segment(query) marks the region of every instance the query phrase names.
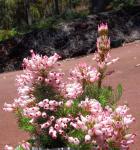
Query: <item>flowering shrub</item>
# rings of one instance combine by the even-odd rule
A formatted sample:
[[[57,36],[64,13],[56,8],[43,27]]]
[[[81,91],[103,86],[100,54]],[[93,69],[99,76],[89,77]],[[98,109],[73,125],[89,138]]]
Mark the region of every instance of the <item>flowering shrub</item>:
[[[69,146],[77,150],[115,150],[129,150],[129,144],[133,143],[135,135],[128,132],[129,126],[135,119],[131,115],[127,114],[128,108],[126,105],[116,107],[116,101],[120,98],[122,91],[121,85],[118,85],[117,89],[113,90],[111,87],[103,86],[102,82],[106,74],[107,66],[117,61],[118,58],[111,60],[109,55],[110,47],[110,40],[108,37],[108,26],[105,24],[101,24],[98,28],[99,36],[97,40],[97,51],[94,58],[97,62],[97,69],[84,63],[80,64],[75,68],[70,71],[70,75],[67,80],[64,80],[64,73],[56,69],[57,62],[60,56],[56,54],[50,57],[37,55],[31,50],[31,58],[25,58],[23,61],[24,70],[22,75],[16,77],[19,97],[11,104],[4,103],[4,110],[16,113],[18,123],[20,128],[30,133],[31,137],[28,142],[22,142],[15,150],[30,150],[32,146],[46,148],[52,148]],[[6,145],[4,150],[13,150],[13,147]]]

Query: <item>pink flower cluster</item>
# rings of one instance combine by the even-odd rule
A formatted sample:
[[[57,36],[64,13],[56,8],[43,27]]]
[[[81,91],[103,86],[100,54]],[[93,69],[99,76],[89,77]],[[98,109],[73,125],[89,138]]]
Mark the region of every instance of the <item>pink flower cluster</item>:
[[[81,101],[81,104],[80,102],[79,107],[81,107],[87,112],[90,114],[85,116],[81,115],[79,117],[75,118],[74,122],[69,123],[76,129],[80,129],[82,130],[86,133],[85,136],[85,142],[95,143],[94,144],[94,145],[98,145],[98,148],[108,150],[110,149],[110,144],[113,143],[114,147],[122,150],[128,150],[130,144],[134,142],[134,139],[135,135],[127,132],[129,125],[133,123],[135,119],[132,116],[127,114],[128,108],[126,105],[122,106],[118,106],[115,110],[113,110],[108,106],[105,107],[107,108],[102,108],[100,103],[98,101],[91,99],[86,98],[85,101]]]
[[[85,100],[79,100],[84,92],[85,85],[93,84],[101,80],[104,76],[104,68],[109,65],[117,61],[118,58],[111,61],[109,59],[110,39],[106,36],[108,32],[108,26],[105,24],[103,24],[98,27],[98,29],[100,36],[97,41],[97,45],[98,51],[95,58],[98,63],[98,69],[95,68],[84,63],[79,64],[77,67],[70,71],[70,76],[67,81],[64,81],[64,73],[56,70],[54,67],[60,57],[59,55],[55,54],[51,57],[43,56],[38,55],[31,51],[31,58],[27,58],[23,60],[24,72],[19,76],[17,76],[18,93],[19,97],[11,104],[4,103],[4,111],[11,111],[16,113],[16,114],[20,112],[20,117],[27,117],[30,121],[29,123],[35,127],[37,132],[37,135],[42,133],[47,136],[49,135],[54,141],[60,136],[69,143],[76,145],[82,144],[83,141],[86,144],[91,144],[95,147],[99,149],[109,150],[111,145],[111,148],[117,148],[121,150],[128,150],[129,144],[133,143],[135,135],[128,133],[129,126],[134,120],[133,116],[127,114],[128,108],[127,106],[119,106],[114,109],[108,106],[104,108],[102,106],[97,100],[93,99],[89,99],[87,94]],[[70,132],[72,130],[82,131],[84,139],[78,138],[80,137],[72,136]],[[26,150],[29,150],[30,148],[29,144],[25,142],[21,144],[22,148]],[[14,150],[11,146],[6,145],[4,150]],[[39,94],[46,94],[44,99],[44,95]],[[74,113],[76,109],[77,114]],[[44,120],[40,122],[38,120]]]
[[[4,110],[11,111],[13,111],[18,107],[24,108],[29,104],[35,101],[35,99],[36,99],[34,95],[35,85],[42,84],[49,85],[59,92],[64,98],[73,99],[77,98],[78,96],[82,94],[83,91],[82,82],[84,80],[92,83],[98,80],[99,74],[96,68],[89,66],[85,64],[81,64],[72,71],[71,71],[70,75],[71,75],[69,79],[70,83],[64,83],[63,79],[64,73],[60,72],[52,71],[52,69],[59,57],[56,53],[54,56],[50,57],[45,56],[35,55],[33,51],[31,51],[32,56],[31,59],[24,59],[23,64],[24,68],[24,74],[17,76],[17,81],[19,98],[15,99],[13,104],[6,104],[5,102],[4,109]]]
[[[44,108],[44,110],[56,111],[58,106],[60,106],[64,103],[63,102],[59,102],[55,100],[50,100],[46,99],[38,103],[38,106],[42,108]]]
[[[30,118],[37,118],[41,116],[41,111],[40,113],[39,107],[30,107],[32,108],[28,107],[24,109],[23,112],[24,116],[26,116]]]
[[[31,148],[31,147],[30,143],[24,141],[20,143],[19,142],[19,147],[18,145],[16,149],[20,147],[20,149],[26,150],[30,150]],[[15,148],[9,145],[5,145],[4,150],[15,150]]]
[[[108,34],[108,27],[107,23],[103,24],[105,23],[102,23],[98,25],[98,31],[100,35],[104,35]]]
[[[75,99],[80,95],[82,94],[83,90],[82,85],[78,82],[73,82],[75,83],[70,83],[66,84],[64,89],[63,92],[64,97],[70,99]]]
[[[34,95],[35,86],[39,84],[43,84],[50,85],[54,88],[58,88],[59,90],[59,85],[62,87],[63,84],[60,84],[62,79],[63,73],[51,71],[58,59],[59,57],[60,59],[59,55],[55,54],[54,55],[54,56],[49,57],[45,56],[35,55],[33,51],[31,51],[32,56],[31,59],[24,59],[23,63],[24,69],[24,74],[18,75],[16,81],[17,81],[18,89],[17,89],[19,96],[18,98],[14,100],[13,104],[9,104],[5,103],[4,108],[4,110],[9,111],[15,111],[16,108],[24,108],[29,104],[36,101],[34,100],[36,99]]]
[[[48,121],[44,123],[41,125],[41,129],[47,129],[49,130],[48,134],[54,139],[56,139],[58,135],[60,135],[64,137],[65,139],[66,137],[65,129],[67,129],[68,125],[68,123],[72,120],[69,118],[65,118],[67,117],[61,118],[56,119],[54,116],[50,116]]]
[[[97,39],[97,44],[96,42],[97,48],[97,54],[96,52],[93,59],[96,60],[98,65],[99,69],[105,69],[106,67],[107,66],[114,63],[120,59],[118,57],[112,60],[110,60],[110,53],[109,55],[110,49],[110,38],[108,38],[108,25],[103,23],[99,25],[98,28],[99,37]]]
[[[33,59],[30,59],[24,58],[23,63],[23,68],[24,66],[26,70],[36,73],[38,73],[38,70],[47,70],[54,66],[54,65],[60,57],[59,55],[55,53],[54,55],[50,57],[45,56],[41,57],[41,56],[37,54],[36,56],[35,53],[34,54],[33,50],[31,50],[32,58]]]
[[[64,73],[60,72],[58,72],[50,71],[48,74],[48,76],[46,80],[45,78],[45,82],[50,85],[55,89],[59,90],[60,91],[64,86],[63,79]]]
[[[86,83],[93,83],[97,81],[99,77],[99,73],[96,68],[95,68],[91,66],[89,66],[85,63],[82,63],[80,64],[72,70],[70,72],[70,78],[69,76],[68,81],[71,83],[68,83],[64,84],[64,85],[61,91],[63,96],[68,99],[75,99],[80,95],[83,93],[83,87],[86,81]]]
[[[91,66],[89,66],[85,63],[82,63],[80,64],[75,68],[72,70],[71,69],[70,75],[71,75],[70,79],[73,80],[79,81],[79,82],[83,81],[82,82],[84,81],[93,83],[93,82],[97,81],[99,77],[99,73],[96,68],[95,68]]]

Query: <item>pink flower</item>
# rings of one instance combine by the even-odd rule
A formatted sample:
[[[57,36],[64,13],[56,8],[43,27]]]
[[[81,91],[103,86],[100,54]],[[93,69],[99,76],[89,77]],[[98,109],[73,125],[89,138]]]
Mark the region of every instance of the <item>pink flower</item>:
[[[85,138],[85,142],[87,142],[91,140],[91,136],[90,135],[86,135]]]
[[[73,144],[78,145],[79,145],[80,142],[78,138],[68,137],[68,141]]]
[[[23,65],[25,69],[32,71],[34,71],[36,73],[38,70],[47,69],[51,67],[53,67],[53,66],[57,61],[60,57],[59,55],[55,53],[53,56],[49,57],[45,56],[41,56],[37,54],[34,53],[32,49],[31,52],[32,56],[31,59],[24,58],[26,59],[23,60]]]
[[[44,99],[44,100],[39,102],[38,105],[40,107],[46,109],[44,110],[56,111],[58,107],[62,105],[62,102],[57,102],[56,100],[52,100]]]
[[[52,124],[52,120],[51,122],[50,120],[46,122],[42,124],[41,125],[41,129],[47,128]]]
[[[61,58],[56,52],[54,55],[48,58],[47,65],[50,67],[54,65],[57,61],[60,57]]]
[[[127,140],[130,140],[134,139],[135,135],[136,134],[127,134],[127,136],[126,134],[124,138]]]
[[[83,91],[82,86],[80,83],[76,82],[72,83],[70,83],[65,85],[65,90],[64,97],[67,98],[71,99],[75,99],[80,95],[81,95]]]
[[[123,116],[128,112],[129,108],[125,105],[123,106],[118,106],[115,110],[115,112],[119,115]]]
[[[110,47],[110,39],[108,37],[104,36],[105,37],[98,37],[97,39],[97,43],[96,43],[99,55],[100,54],[104,53],[104,54],[109,51]]]
[[[68,137],[68,141],[71,143],[74,143],[74,138],[72,137]]]
[[[46,112],[42,112],[42,118],[47,118],[47,116]]]
[[[28,117],[31,118],[37,118],[41,116],[41,111],[40,113],[39,107],[33,107],[29,108],[25,108],[23,114]]]
[[[25,150],[30,150],[31,146],[30,143],[23,141],[21,144],[22,148]]]
[[[123,117],[123,121],[124,125],[128,125],[127,126],[131,124],[136,120],[134,119],[136,118],[132,117],[132,115],[125,115],[127,116]]]
[[[107,63],[107,67],[108,66],[116,62],[121,58],[118,57],[114,59],[113,59]]]
[[[69,100],[65,103],[66,107],[70,108],[72,106],[73,102],[72,100]]]
[[[102,109],[101,105],[97,100],[93,99],[86,98],[85,101],[81,101],[80,105],[79,103],[79,107],[80,107],[86,110],[87,112],[88,110],[91,114],[95,114],[95,115],[102,111]]]
[[[99,73],[96,68],[89,66],[85,63],[82,63],[80,64],[70,72],[70,76],[71,74],[70,80],[74,80],[80,82],[84,82],[84,81],[93,83],[93,82],[97,81],[99,77]]]
[[[103,35],[108,33],[108,26],[106,22],[106,24],[102,23],[99,25],[98,26],[98,31],[100,35]]]
[[[51,126],[49,129],[49,135],[51,135],[53,139],[56,139],[57,137],[57,133],[55,129]]]
[[[129,134],[126,132],[129,126],[134,120],[134,119],[131,115],[127,115],[128,107],[124,106],[120,106],[115,109],[114,111],[108,106],[107,105],[104,109],[98,101],[86,98],[85,101],[81,101],[81,102],[79,105],[82,109],[90,113],[88,114],[90,115],[84,116],[80,115],[80,116],[74,119],[74,117],[70,124],[73,128],[78,129],[79,129],[85,132],[85,141],[88,142],[88,140],[94,140],[95,142],[100,148],[105,149],[105,148],[108,149],[109,147],[109,141],[116,143],[117,147],[118,145],[120,149],[123,147],[128,148],[130,143],[131,144],[134,140],[134,136],[133,134]]]
[[[12,146],[6,145],[5,144],[4,150],[14,150],[14,148]]]
[[[74,138],[74,143],[75,145],[79,145],[80,142],[78,138]]]
[[[12,104],[9,104],[5,103],[4,106],[3,110],[9,112],[13,112],[14,109]]]

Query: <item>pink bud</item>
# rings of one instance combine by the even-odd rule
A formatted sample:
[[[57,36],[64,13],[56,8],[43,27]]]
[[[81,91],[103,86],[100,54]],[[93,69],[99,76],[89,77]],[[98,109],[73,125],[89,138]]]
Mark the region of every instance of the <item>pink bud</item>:
[[[54,121],[55,119],[54,115],[53,117],[52,115],[50,118],[51,121]]]
[[[43,112],[42,115],[43,118],[46,118],[47,116],[46,112]]]
[[[66,105],[66,107],[70,108],[72,106],[73,102],[72,100],[68,100],[65,105]]]
[[[85,142],[87,142],[91,140],[91,136],[90,135],[86,135],[85,138]]]

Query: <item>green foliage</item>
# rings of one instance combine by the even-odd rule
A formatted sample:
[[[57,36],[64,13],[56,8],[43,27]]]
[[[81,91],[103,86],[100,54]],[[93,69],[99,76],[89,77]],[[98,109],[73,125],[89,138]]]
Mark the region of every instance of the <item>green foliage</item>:
[[[0,3],[1,8],[0,11],[0,29],[9,31],[10,33],[5,34],[7,33],[4,32],[4,36],[0,34],[0,41],[2,38],[2,40],[6,39],[11,36],[11,32],[10,32],[13,28],[17,30],[16,32],[20,32],[21,30],[25,32],[26,32],[27,28],[29,32],[30,29],[43,28],[50,28],[57,24],[61,20],[63,19],[68,20],[79,18],[84,19],[88,15],[89,9],[88,11],[89,5],[89,1],[77,0],[67,0],[69,1],[64,0],[58,1],[58,6],[57,6],[60,13],[58,14],[54,13],[56,8],[55,4],[53,0],[46,1],[46,0],[31,1],[19,0],[1,0]],[[113,0],[111,4],[112,5],[114,9],[120,9],[125,6],[130,6],[134,4],[136,0]]]
[[[86,142],[84,142],[77,145],[73,144],[69,144],[67,145],[75,150],[85,150],[88,149],[86,150],[92,149],[93,145],[88,144],[90,143],[86,144],[84,143]],[[69,132],[69,136],[75,137],[79,139],[80,141],[84,141],[85,136],[82,130],[70,130]]]
[[[36,106],[37,103],[47,98],[47,99],[52,100],[63,101],[62,105],[58,108],[56,112],[55,111],[47,110],[43,108],[39,108],[41,112],[45,112],[49,116],[55,116],[55,119],[66,117],[70,115],[75,118],[81,114],[86,117],[89,113],[85,108],[85,110],[79,107],[80,102],[85,100],[85,98],[94,99],[98,100],[101,104],[103,108],[108,105],[113,108],[115,107],[116,103],[120,98],[122,94],[122,86],[119,84],[116,89],[111,88],[113,87],[108,86],[104,86],[102,85],[99,89],[98,83],[90,83],[86,81],[82,82],[84,92],[78,98],[74,99],[71,107],[70,108],[66,107],[66,101],[61,95],[58,91],[57,91],[51,86],[41,81],[38,83],[34,82],[34,90],[32,94],[35,96],[35,103],[29,104],[29,106]],[[45,128],[41,130],[38,127],[42,124],[46,122],[47,120],[46,118],[40,117],[35,119],[34,125],[30,124],[30,119],[25,117],[20,110],[17,110],[17,115],[18,119],[19,127],[25,131],[29,132],[32,135],[34,135],[33,139],[30,140],[30,143],[35,146],[34,144],[39,143],[39,145],[43,148],[54,148],[67,146],[65,142],[67,141],[61,136],[59,134],[55,140],[48,134],[49,130],[49,128]],[[71,136],[79,139],[79,141],[83,141],[84,141],[85,135],[84,131],[79,129],[74,129],[68,122],[66,130],[64,129],[70,138]],[[91,149],[93,145],[83,143],[81,142],[80,145],[67,145],[77,150]],[[39,75],[43,76],[44,78],[47,77],[48,72],[43,70],[39,71]],[[56,123],[52,121],[52,126]],[[92,126],[92,123],[95,124],[92,122],[89,126]],[[116,149],[111,149],[114,150],[118,150]]]
[[[55,148],[62,147],[66,146],[66,142],[65,144],[64,140],[61,140],[63,139],[59,136],[58,135],[57,140],[52,139],[49,135],[45,134],[47,135],[44,134],[42,134],[38,136],[36,140],[42,145],[39,145],[43,148],[47,148],[45,147],[50,148]]]
[[[18,32],[14,29],[10,30],[0,30],[0,41],[2,41],[8,39],[17,35],[18,35]]]
[[[16,150],[24,150],[24,148],[19,145],[19,146],[14,149]]]
[[[80,0],[71,0],[71,1],[73,5],[77,5],[80,4]]]
[[[79,100],[77,99],[73,101],[72,107],[68,108],[65,106],[65,103],[62,107],[61,106],[57,112],[56,116],[59,118],[61,116],[67,117],[70,113],[71,114],[74,116],[78,116],[76,115],[82,111],[82,109],[81,111],[79,107],[78,109]]]
[[[38,9],[35,4],[30,6],[30,10],[31,14],[34,19],[38,19],[42,16],[41,15]]]
[[[80,143],[80,145],[69,144],[68,147],[70,147],[74,150],[92,150],[93,146],[94,145],[87,144],[83,143],[85,144]]]
[[[55,88],[50,87],[52,86],[46,85],[48,86],[41,84],[37,84],[35,87],[34,92],[33,93],[36,98],[36,101],[39,102],[47,98],[47,99],[52,100],[56,99],[57,100],[61,99],[60,98],[60,97],[54,89]]]
[[[107,105],[112,106],[114,106],[116,103],[120,98],[122,94],[122,85],[121,87],[120,83],[114,91],[110,86],[108,87],[104,86],[99,89],[97,85],[95,84],[87,84],[85,87],[85,89],[83,95],[79,98],[83,100],[87,97],[93,99],[95,99],[99,101],[103,107]]]
[[[116,100],[119,100],[120,99],[122,95],[123,89],[121,84],[118,84],[117,88],[115,92],[115,96]]]
[[[77,146],[78,145],[70,145],[70,147],[71,147],[75,150],[89,150],[93,148],[93,145],[83,143],[85,144],[82,144],[81,142],[81,144]]]
[[[77,6],[82,6],[80,5],[88,6],[88,4],[83,2],[82,0],[75,0],[67,1],[61,0],[63,1],[58,1],[58,8],[60,12],[59,14],[55,14],[55,9],[56,7],[54,1],[50,0],[51,1],[41,0],[35,1],[15,0],[1,0],[0,3],[1,8],[0,11],[0,29],[3,30],[7,30],[7,35],[4,31],[4,35],[0,35],[0,39],[4,40],[10,37],[12,29],[14,28],[16,32],[20,32],[22,31],[27,32],[31,29],[42,28],[50,28],[57,24],[60,20],[66,19],[68,20],[78,18],[83,18],[87,15],[87,11],[85,14],[84,9],[77,11]]]
[[[115,0],[110,4],[114,7],[112,8],[116,10],[123,8],[123,7],[127,7],[132,6],[135,2],[135,0]]]
[[[5,0],[5,5],[10,8],[11,7],[15,7],[16,4],[16,0]]]
[[[55,28],[55,27],[58,23],[59,19],[55,17],[48,17],[47,19],[43,19],[31,26],[32,29],[44,29]]]
[[[35,127],[32,125],[31,124],[29,121],[30,121],[30,119],[23,116],[21,117],[20,117],[18,121],[19,125],[20,128],[25,131],[32,133],[35,131]]]
[[[71,20],[79,18],[84,19],[87,17],[88,13],[88,12],[85,11],[81,12],[75,12],[71,10],[69,10],[65,12],[62,16],[63,19],[66,20]]]

